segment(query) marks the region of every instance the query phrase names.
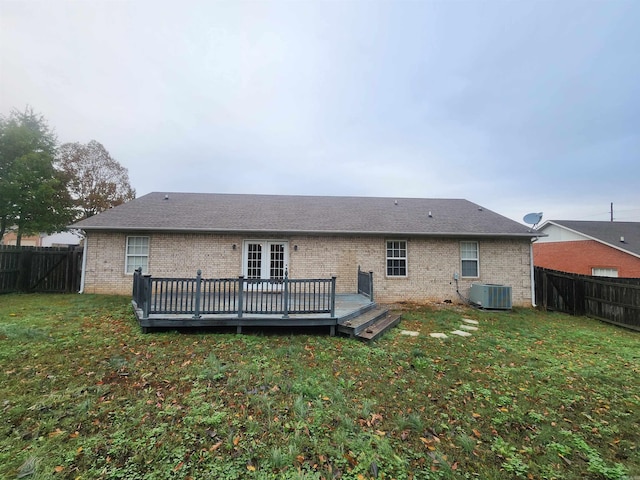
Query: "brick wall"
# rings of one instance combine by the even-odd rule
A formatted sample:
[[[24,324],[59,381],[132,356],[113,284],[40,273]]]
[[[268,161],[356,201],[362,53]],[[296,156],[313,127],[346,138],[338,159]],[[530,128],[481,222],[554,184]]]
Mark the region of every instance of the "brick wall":
[[[534,243],[534,264],[541,267],[573,273],[588,275],[592,275],[592,268],[617,268],[619,277],[640,277],[640,259],[593,240],[579,241]]]
[[[376,301],[383,303],[403,301],[459,301],[453,276],[455,272],[460,273],[460,242],[455,239],[411,238],[398,237],[389,239],[407,240],[407,277],[386,277],[386,237],[291,236],[277,239],[289,241],[288,269],[291,278],[326,278],[336,275],[338,293],[351,293],[357,290],[357,267],[374,272],[374,293]],[[193,277],[200,268],[205,278],[233,277],[242,274],[242,252],[244,236],[226,235],[154,233],[150,235],[149,273],[157,277]],[[466,297],[472,282],[511,285],[514,305],[531,305],[529,239],[516,240],[479,240],[480,261],[478,278],[459,280],[460,293]],[[115,293],[129,295],[131,291],[132,275],[124,275],[126,234],[89,232],[87,243],[87,255],[85,291],[89,293]]]

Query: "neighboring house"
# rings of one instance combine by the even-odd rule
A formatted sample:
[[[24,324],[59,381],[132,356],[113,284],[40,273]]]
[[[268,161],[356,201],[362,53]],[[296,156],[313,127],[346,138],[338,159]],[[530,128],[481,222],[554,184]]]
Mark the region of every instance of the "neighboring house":
[[[46,247],[63,247],[76,246],[80,244],[82,240],[82,236],[76,232],[59,232],[52,234],[44,234],[29,236],[23,236],[21,239],[21,246]],[[2,244],[7,245],[16,245],[17,240],[15,232],[11,231],[3,235]]]
[[[455,287],[466,297],[473,282],[512,286],[513,305],[530,305],[532,297],[531,239],[538,235],[521,224],[463,199],[431,199],[176,193],[154,192],[76,223],[70,228],[82,229],[86,235],[83,291],[91,293],[131,294],[133,271],[139,267],[155,277],[194,277],[200,268],[204,278],[228,278],[243,275],[248,278],[282,278],[286,269],[291,279],[337,277],[337,293],[357,292],[357,268],[373,272],[376,301],[386,303],[405,301],[459,301]]]
[[[550,220],[543,224],[537,231],[548,235],[534,242],[534,266],[586,275],[616,277],[640,277],[640,222],[583,221]]]

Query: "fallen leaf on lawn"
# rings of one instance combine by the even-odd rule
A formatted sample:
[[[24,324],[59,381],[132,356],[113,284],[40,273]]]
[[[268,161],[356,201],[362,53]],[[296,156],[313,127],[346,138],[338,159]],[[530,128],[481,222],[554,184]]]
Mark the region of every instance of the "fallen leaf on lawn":
[[[247,470],[253,472],[256,470],[256,467],[250,464],[247,465]]]
[[[219,442],[213,445],[209,448],[209,451],[215,451],[220,448],[221,444],[222,446],[222,441],[219,441]]]
[[[240,438],[241,437],[234,437],[233,441],[233,445],[236,446],[239,444]]]
[[[54,469],[55,472],[59,473],[63,471],[64,469],[64,467],[62,466],[56,466]]]
[[[473,412],[475,413],[472,413],[472,417],[475,418],[480,418],[481,416],[481,414],[477,413]]]

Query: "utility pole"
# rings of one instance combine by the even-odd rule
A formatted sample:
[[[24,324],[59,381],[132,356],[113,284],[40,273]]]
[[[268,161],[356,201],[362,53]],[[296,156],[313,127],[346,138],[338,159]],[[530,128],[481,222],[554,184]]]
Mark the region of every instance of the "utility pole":
[[[613,222],[614,220],[614,205],[612,201],[610,205],[611,206],[610,211],[610,221]]]

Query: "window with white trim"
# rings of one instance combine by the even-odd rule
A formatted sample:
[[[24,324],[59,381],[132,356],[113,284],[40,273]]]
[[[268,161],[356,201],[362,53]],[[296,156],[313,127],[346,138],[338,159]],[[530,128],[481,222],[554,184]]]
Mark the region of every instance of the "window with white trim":
[[[460,247],[461,267],[462,277],[479,277],[479,251],[478,242],[474,241],[464,241],[460,243]]]
[[[390,240],[386,242],[386,275],[389,277],[407,277],[407,242],[404,240]]]
[[[618,270],[615,268],[592,268],[592,276],[609,277],[618,277]]]
[[[149,237],[145,236],[128,236],[126,243],[126,250],[125,273],[129,274],[133,274],[136,269],[141,267],[143,273],[148,273],[149,245]]]

